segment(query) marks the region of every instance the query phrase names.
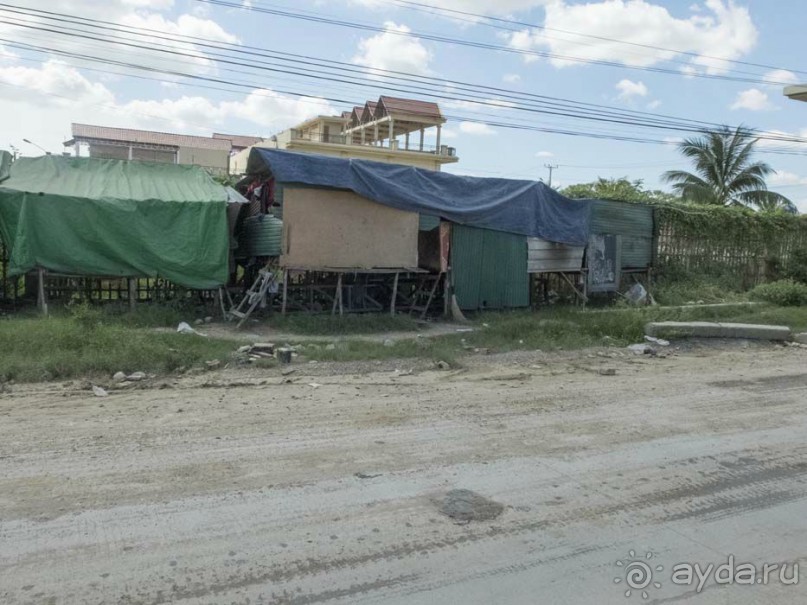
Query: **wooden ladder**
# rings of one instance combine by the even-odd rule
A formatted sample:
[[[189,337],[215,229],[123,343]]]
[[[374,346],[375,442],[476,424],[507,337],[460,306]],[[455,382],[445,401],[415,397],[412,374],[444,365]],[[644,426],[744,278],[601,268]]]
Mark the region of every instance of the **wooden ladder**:
[[[266,269],[260,269],[258,277],[237,306],[229,310],[229,319],[238,318],[237,330],[239,329],[261,302],[264,300],[269,289],[276,279],[274,273]]]

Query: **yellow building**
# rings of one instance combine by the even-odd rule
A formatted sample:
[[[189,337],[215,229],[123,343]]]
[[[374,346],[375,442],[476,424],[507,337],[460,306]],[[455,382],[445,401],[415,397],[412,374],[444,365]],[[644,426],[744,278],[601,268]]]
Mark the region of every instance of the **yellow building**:
[[[454,148],[442,144],[442,126],[447,122],[436,103],[382,96],[377,102],[368,101],[363,107],[357,107],[338,116],[317,116],[254,145],[284,150],[348,158],[362,159],[413,166],[426,169],[439,171],[444,164],[455,163],[459,159]],[[231,174],[239,175],[245,173],[251,147],[233,155],[230,166]],[[427,137],[434,142],[427,144]]]

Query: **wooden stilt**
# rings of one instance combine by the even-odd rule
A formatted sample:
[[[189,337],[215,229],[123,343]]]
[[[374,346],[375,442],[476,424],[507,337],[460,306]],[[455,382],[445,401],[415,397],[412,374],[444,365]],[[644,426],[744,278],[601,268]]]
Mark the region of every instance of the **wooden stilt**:
[[[394,278],[393,290],[390,308],[390,313],[393,317],[395,315],[396,303],[398,288],[399,277],[399,273],[396,271]]]
[[[129,312],[134,312],[136,308],[137,298],[137,278],[128,278],[127,281],[128,288],[129,308]]]
[[[47,298],[45,288],[45,270],[40,268],[38,271],[38,295],[37,304],[38,308],[44,315],[48,315],[48,309]]]
[[[339,312],[340,316],[344,315],[343,300],[342,274],[339,274],[338,283],[338,290]]]
[[[338,306],[341,316],[342,312],[341,292],[342,290],[342,276],[341,272],[338,276],[336,288],[334,295],[331,313],[333,317],[336,313],[337,307]]]
[[[286,315],[287,305],[288,283],[288,270],[284,270],[283,281],[283,293],[282,306],[281,311],[282,315]]]

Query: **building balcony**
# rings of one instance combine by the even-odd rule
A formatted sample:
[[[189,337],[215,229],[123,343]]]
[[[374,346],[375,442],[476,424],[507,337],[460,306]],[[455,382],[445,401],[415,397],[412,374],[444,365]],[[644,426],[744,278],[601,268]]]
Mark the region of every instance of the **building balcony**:
[[[308,132],[297,129],[290,129],[290,139],[291,143],[304,142],[319,144],[354,146],[359,146],[365,149],[378,149],[379,151],[396,152],[436,155],[449,161],[457,161],[457,153],[455,148],[445,145],[438,146],[417,143],[408,146],[396,139],[390,139],[361,142],[359,137],[356,133],[344,134],[326,134],[314,132]]]

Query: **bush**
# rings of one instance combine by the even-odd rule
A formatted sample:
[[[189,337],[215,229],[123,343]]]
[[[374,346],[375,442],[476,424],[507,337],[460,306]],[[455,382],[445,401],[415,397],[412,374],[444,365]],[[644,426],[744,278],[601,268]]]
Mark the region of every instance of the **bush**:
[[[796,281],[807,284],[807,248],[802,248],[793,251],[787,264],[785,272],[787,277]]]
[[[807,305],[807,284],[799,283],[791,279],[786,279],[757,286],[751,293],[751,297],[756,300],[767,302],[782,306],[796,306]]]

